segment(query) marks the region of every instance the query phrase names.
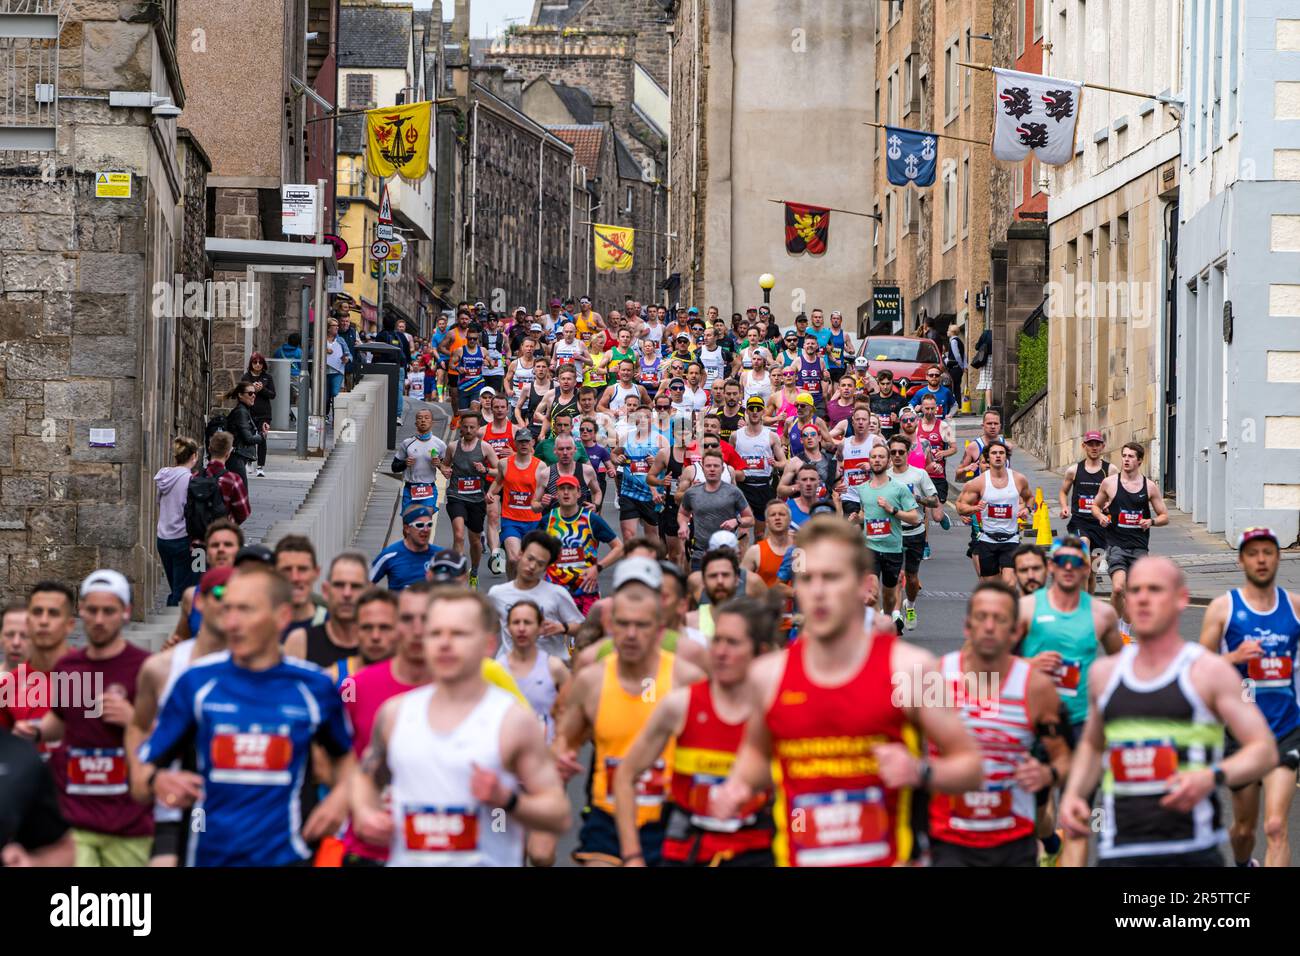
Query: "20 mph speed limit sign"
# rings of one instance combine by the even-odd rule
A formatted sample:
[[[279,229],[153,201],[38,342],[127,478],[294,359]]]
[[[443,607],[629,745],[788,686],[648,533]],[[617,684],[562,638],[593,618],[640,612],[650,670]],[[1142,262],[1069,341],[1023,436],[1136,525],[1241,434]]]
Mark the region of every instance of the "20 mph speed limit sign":
[[[384,240],[376,240],[370,247],[371,258],[378,260],[383,260],[387,258],[391,250],[389,242]]]

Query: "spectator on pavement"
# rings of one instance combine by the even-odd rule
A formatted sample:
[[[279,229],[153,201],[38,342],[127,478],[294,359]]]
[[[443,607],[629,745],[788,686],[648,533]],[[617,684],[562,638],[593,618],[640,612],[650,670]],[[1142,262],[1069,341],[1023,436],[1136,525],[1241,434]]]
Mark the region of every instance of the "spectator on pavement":
[[[192,569],[189,537],[186,530],[185,509],[189,482],[198,459],[199,444],[191,438],[180,436],[173,441],[174,466],[161,468],[154,477],[158,495],[157,550],[169,584],[169,595],[165,604],[170,607],[178,606],[184,590],[197,583],[198,575]]]
[[[240,474],[228,466],[228,461],[234,457],[233,450],[234,437],[228,432],[218,431],[209,439],[208,452],[209,461],[205,470],[208,475],[220,476],[219,482],[229,518],[237,524],[241,525],[252,514],[245,482]]]
[[[240,381],[226,397],[237,400],[234,409],[227,415],[225,430],[233,436],[234,444],[228,467],[242,478],[246,489],[248,484],[248,464],[257,460],[259,446],[265,445],[269,422],[258,425],[253,416],[252,407],[258,393],[252,383]]]
[[[250,359],[248,368],[240,380],[253,386],[255,393],[254,400],[251,410],[254,423],[259,431],[269,431],[272,414],[272,402],[276,395],[275,386],[264,357],[261,353],[255,352]],[[264,469],[266,458],[266,442],[257,445],[256,457],[258,477],[265,477]]]

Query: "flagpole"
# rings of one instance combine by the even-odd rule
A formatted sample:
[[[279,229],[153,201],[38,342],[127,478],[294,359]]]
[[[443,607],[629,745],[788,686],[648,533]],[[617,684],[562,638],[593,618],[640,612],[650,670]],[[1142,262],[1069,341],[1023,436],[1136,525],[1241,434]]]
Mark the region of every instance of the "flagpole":
[[[817,208],[824,209],[828,211],[834,211],[856,216],[873,219],[877,218],[877,214],[866,213],[832,207],[815,206]],[[768,199],[767,201],[784,205],[791,201],[775,199]],[[802,203],[802,205],[816,205],[812,204]]]
[[[892,127],[898,129],[904,129],[910,132],[941,138],[951,139],[988,147],[990,143],[984,141],[948,134],[931,132],[920,130],[913,130],[903,127]],[[882,129],[886,128],[886,124],[864,121],[864,125],[870,126]]]
[[[679,238],[677,233],[660,232],[639,228],[635,230],[638,234],[665,236],[672,238]],[[598,223],[591,221],[579,221],[577,225],[588,225],[593,227],[600,226],[607,226],[612,225],[607,223]]]
[[[1104,91],[1162,102],[1160,95],[1105,85],[1073,80],[1062,78],[1083,88]],[[956,66],[985,71],[992,71],[994,67],[984,64],[980,64],[958,61]]]

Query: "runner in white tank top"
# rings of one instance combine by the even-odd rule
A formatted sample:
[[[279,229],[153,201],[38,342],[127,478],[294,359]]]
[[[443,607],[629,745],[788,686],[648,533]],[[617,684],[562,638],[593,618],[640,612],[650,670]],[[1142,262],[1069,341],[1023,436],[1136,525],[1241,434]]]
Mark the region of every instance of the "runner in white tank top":
[[[1017,486],[1016,473],[1008,468],[1006,472],[1006,484],[1000,487],[995,482],[991,472],[986,474],[982,500],[985,506],[981,521],[980,540],[990,544],[1019,543],[1019,533],[1017,517],[1020,505],[1020,493]]]
[[[424,618],[424,646],[434,682],[386,701],[377,713],[370,745],[350,785],[353,831],[363,842],[390,847],[390,866],[523,866],[526,835],[560,834],[571,824],[571,809],[540,723],[514,695],[484,681],[483,664],[500,632],[494,607],[475,592],[464,591],[431,597]],[[385,787],[391,788],[388,810],[380,796]]]
[[[489,684],[480,702],[456,728],[446,735],[436,733],[429,724],[429,704],[437,689],[429,685],[400,696],[386,756],[392,773],[391,802],[395,826],[390,849],[389,866],[486,866],[511,867],[523,865],[524,827],[512,819],[494,827],[494,809],[475,800],[470,783],[474,765],[497,774],[503,786],[514,791],[518,780],[503,767],[500,752],[501,727],[507,713],[519,705],[509,693]]]

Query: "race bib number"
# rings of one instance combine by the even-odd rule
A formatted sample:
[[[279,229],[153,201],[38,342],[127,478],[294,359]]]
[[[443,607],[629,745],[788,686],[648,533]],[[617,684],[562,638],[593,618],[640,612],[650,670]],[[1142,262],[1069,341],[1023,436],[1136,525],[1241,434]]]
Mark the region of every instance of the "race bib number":
[[[868,481],[866,472],[861,469],[855,468],[845,471],[845,478],[846,484],[850,487],[856,487]]]
[[[630,460],[629,467],[630,473],[634,475],[644,475],[648,474],[650,466],[650,459]]]
[[[512,507],[519,508],[528,508],[532,496],[527,491],[515,490],[509,491],[509,502]]]
[[[435,486],[431,484],[410,485],[410,496],[412,500],[425,500],[434,497],[435,491]]]
[[[1008,520],[1013,518],[1013,506],[1004,504],[989,504],[987,507],[988,518],[995,520],[1001,519]]]
[[[126,751],[122,748],[106,748],[88,749],[68,748],[66,794],[73,795],[112,796],[126,794],[128,790]]]
[[[1169,782],[1178,770],[1178,753],[1171,740],[1151,740],[1111,744],[1109,762],[1113,776],[1115,793],[1125,795],[1156,794],[1166,792]]]
[[[1082,677],[1082,662],[1078,660],[1063,660],[1053,676],[1059,695],[1065,697],[1077,697]]]
[[[692,825],[711,832],[726,833],[735,833],[743,827],[754,822],[756,812],[762,807],[765,801],[765,795],[759,795],[743,804],[737,817],[726,819],[714,817],[709,814],[709,798],[713,788],[725,782],[725,777],[698,773],[692,775],[687,796],[687,806],[683,808],[689,812]]]
[[[892,532],[891,527],[892,523],[890,519],[866,519],[865,524],[866,536],[869,538],[878,538],[889,537]]]
[[[746,470],[759,471],[764,470],[767,463],[767,458],[760,456],[746,456],[745,460],[746,466]]]
[[[1291,683],[1293,671],[1293,661],[1291,657],[1269,657],[1251,658],[1247,663],[1248,676],[1259,684],[1273,685]]]
[[[235,726],[219,725],[215,729],[210,747],[211,777],[212,782],[252,785],[288,785],[292,782],[290,769],[293,755],[292,737],[288,726],[267,730],[255,725],[246,730]]]
[[[951,823],[954,829],[973,831],[990,831],[1007,828],[1014,825],[1011,790],[974,791],[950,796],[951,814]]]
[[[563,566],[569,566],[586,563],[581,552],[581,549],[575,546],[563,546],[556,564]]]
[[[1143,517],[1142,513],[1138,511],[1121,510],[1118,514],[1117,523],[1119,527],[1126,528],[1140,528],[1140,523]]]
[[[481,490],[482,482],[481,478],[457,478],[457,491],[463,494],[472,494],[477,493]]]
[[[1090,511],[1094,501],[1094,496],[1088,495],[1080,495],[1078,499],[1078,506],[1075,510],[1085,512]]]
[[[476,810],[468,808],[404,807],[406,847],[408,851],[438,853],[470,853],[478,850],[478,822]]]
[[[860,790],[798,795],[793,802],[790,838],[796,852],[794,862],[800,866],[840,866],[869,863],[886,858],[891,853],[888,840],[889,818],[882,789],[875,787]],[[800,821],[801,827],[793,826],[794,821]]]
[[[637,806],[657,806],[662,805],[666,791],[666,763],[659,759],[638,778],[635,789]],[[611,802],[613,799],[613,785],[615,774],[620,763],[620,758],[606,757],[605,765],[607,793]]]

